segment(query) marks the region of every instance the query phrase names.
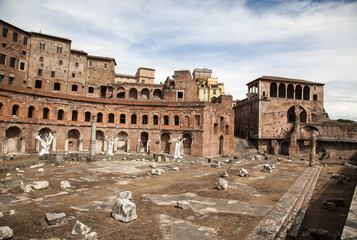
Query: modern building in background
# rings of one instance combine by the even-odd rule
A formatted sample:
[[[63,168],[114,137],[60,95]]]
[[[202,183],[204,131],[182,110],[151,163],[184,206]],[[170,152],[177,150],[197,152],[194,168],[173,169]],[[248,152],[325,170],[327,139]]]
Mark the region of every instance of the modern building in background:
[[[219,83],[217,78],[212,78],[212,70],[208,69],[195,69],[193,73],[193,79],[196,81],[197,85],[197,91],[199,98],[200,101],[203,101],[210,102],[215,99],[222,95],[224,95],[224,85],[223,83]]]

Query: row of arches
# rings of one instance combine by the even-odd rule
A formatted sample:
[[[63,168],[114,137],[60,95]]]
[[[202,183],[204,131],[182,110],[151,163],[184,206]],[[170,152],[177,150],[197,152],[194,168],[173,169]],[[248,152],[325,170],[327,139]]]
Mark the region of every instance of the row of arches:
[[[134,87],[127,89],[123,87],[113,88],[115,87],[100,86],[100,97],[103,98],[109,98],[130,99],[135,99],[150,100],[150,99],[154,100],[158,100],[163,99],[163,91],[160,89],[150,89],[148,88],[138,89]]]
[[[286,85],[285,83],[281,83],[278,85],[277,83],[273,82],[270,85],[270,92],[269,90],[270,97],[275,97],[291,99],[304,100],[311,100],[311,96],[310,98],[311,92],[310,87],[306,85],[306,86],[302,87],[302,86],[298,84],[294,89],[294,84],[290,84]],[[314,101],[318,101],[318,97],[316,93],[312,97]],[[263,92],[263,95],[265,95],[265,92]]]

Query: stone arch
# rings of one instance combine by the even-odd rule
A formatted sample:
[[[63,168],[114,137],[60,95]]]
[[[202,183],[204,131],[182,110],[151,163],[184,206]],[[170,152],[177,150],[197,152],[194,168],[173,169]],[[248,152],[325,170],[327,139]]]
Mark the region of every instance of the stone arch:
[[[280,83],[279,86],[279,98],[285,98],[286,96],[286,85],[284,83]]]
[[[183,142],[183,153],[187,155],[191,155],[192,139],[192,138],[191,134],[187,133],[185,133],[184,132],[183,137],[185,140]]]
[[[15,104],[12,106],[12,114],[10,115],[15,116],[19,116],[19,105]]]
[[[87,111],[85,113],[85,122],[90,122],[91,120],[91,112]]]
[[[79,151],[80,143],[80,132],[76,129],[70,129],[68,133],[68,151]]]
[[[153,125],[158,125],[159,123],[158,116],[157,115],[153,115]]]
[[[162,99],[162,91],[159,89],[155,89],[153,93],[153,98],[156,99]]]
[[[161,147],[160,145],[161,152],[170,154],[170,134],[166,132],[165,132],[161,134],[160,141]]]
[[[290,143],[287,141],[283,141],[280,146],[280,150],[279,152],[280,154],[289,155],[289,147]]]
[[[270,85],[270,97],[277,97],[277,84],[274,82],[273,81]]]
[[[300,122],[302,123],[306,123],[307,121],[307,114],[306,110],[302,107],[301,106],[299,107],[301,112],[300,113]]]
[[[149,89],[145,88],[143,90],[142,88],[141,94],[141,98],[144,99],[150,99],[150,93]]]
[[[294,86],[291,84],[289,84],[287,88],[287,98],[290,99],[294,99]]]
[[[96,133],[96,153],[99,153],[104,151],[104,145],[105,139],[104,132],[100,130],[97,130]]]
[[[35,107],[34,106],[30,106],[28,109],[28,116],[26,117],[30,118],[33,118],[34,116]]]
[[[295,99],[301,100],[302,98],[302,89],[301,85],[297,85],[295,91]]]
[[[117,151],[120,152],[127,152],[128,148],[128,134],[124,131],[122,131],[118,133],[118,137],[119,139],[117,145]]]
[[[137,99],[138,97],[138,92],[136,88],[131,88],[129,91],[129,98],[133,99]]]
[[[117,96],[115,97],[120,98],[125,98],[126,93],[125,95],[125,89],[123,87],[119,87],[117,90]]]
[[[14,127],[9,127],[6,131],[5,138],[3,144],[3,148],[6,148],[4,152],[7,153],[20,153],[21,151],[21,129],[16,126],[12,126]]]
[[[229,135],[230,132],[230,128],[229,124],[226,124],[225,127],[225,135]]]
[[[310,100],[310,87],[308,86],[304,86],[303,91],[303,100]]]
[[[287,122],[295,123],[294,122],[296,121],[295,106],[293,106],[289,108],[287,112]]]
[[[72,121],[78,121],[78,111],[74,110],[72,112]]]

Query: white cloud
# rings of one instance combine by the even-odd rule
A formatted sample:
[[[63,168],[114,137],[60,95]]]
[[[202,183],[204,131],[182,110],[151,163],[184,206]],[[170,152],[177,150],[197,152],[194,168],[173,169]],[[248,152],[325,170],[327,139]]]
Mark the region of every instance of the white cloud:
[[[41,28],[44,33],[62,36],[72,39],[72,47],[86,51],[90,54],[115,57],[118,64],[117,71],[133,75],[138,67],[143,66],[156,69],[156,82],[164,81],[168,75],[172,75],[175,69],[193,69],[199,67],[211,68],[217,77],[225,83],[227,92],[240,99],[245,97],[246,83],[262,75],[271,75],[298,78],[325,83],[325,107],[332,118],[349,117],[357,121],[357,111],[351,90],[336,83],[354,84],[357,65],[357,2],[333,1],[276,1],[273,6],[253,6],[247,1],[210,0],[204,1],[146,0],[116,1],[118,0],[89,1],[79,0],[75,1],[65,0],[58,1],[44,0],[1,0],[0,5],[0,14],[4,20],[27,30],[37,31]],[[344,107],[337,108],[340,103]]]

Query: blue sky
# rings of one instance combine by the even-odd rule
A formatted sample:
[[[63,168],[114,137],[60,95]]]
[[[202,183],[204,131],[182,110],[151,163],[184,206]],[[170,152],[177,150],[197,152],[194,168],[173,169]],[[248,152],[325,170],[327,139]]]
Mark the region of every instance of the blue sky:
[[[201,0],[100,0],[55,0],[0,0],[0,15],[3,20],[29,31],[42,31],[43,33],[65,37],[72,40],[72,48],[84,50],[92,55],[114,57],[118,65],[115,72],[134,75],[138,67],[148,67],[156,69],[156,83],[165,81],[166,77],[173,75],[174,70],[187,69],[192,71],[196,68],[209,68],[213,70],[213,75],[225,83],[226,93],[233,95],[233,99],[243,99],[247,91],[246,83],[263,75],[267,75],[296,78],[325,83],[325,108],[332,119],[343,118],[357,120],[357,39],[357,1],[321,1],[271,0],[265,1]]]

